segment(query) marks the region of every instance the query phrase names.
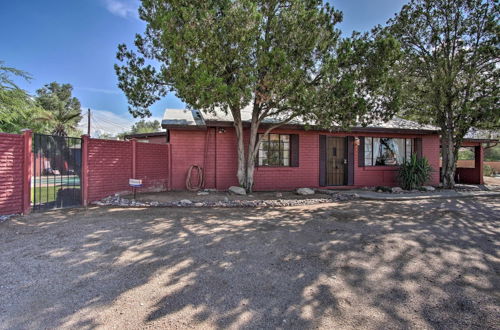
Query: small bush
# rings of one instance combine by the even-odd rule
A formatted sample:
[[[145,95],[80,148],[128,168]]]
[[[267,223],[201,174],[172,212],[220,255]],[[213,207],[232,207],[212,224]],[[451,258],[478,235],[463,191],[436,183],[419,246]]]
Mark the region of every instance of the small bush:
[[[398,175],[398,180],[402,188],[406,190],[410,190],[417,189],[423,186],[431,177],[432,168],[425,157],[420,158],[413,154],[410,159],[404,162],[400,167]]]
[[[484,165],[483,172],[485,177],[486,176],[494,176],[495,174],[495,170],[489,165]]]

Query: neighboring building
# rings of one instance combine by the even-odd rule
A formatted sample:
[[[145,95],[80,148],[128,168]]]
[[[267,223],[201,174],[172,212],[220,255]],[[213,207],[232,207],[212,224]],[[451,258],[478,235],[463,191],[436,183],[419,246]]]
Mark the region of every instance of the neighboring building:
[[[135,139],[139,142],[150,143],[163,144],[168,143],[168,130],[163,132],[142,133],[134,134],[130,134],[125,136],[124,139],[126,140],[130,140]]]
[[[374,124],[368,127],[357,127],[347,131],[327,131],[313,128],[305,129],[304,123],[296,121],[274,130],[261,145],[254,174],[254,191],[275,190],[290,190],[300,187],[348,188],[370,186],[397,186],[396,177],[399,165],[413,153],[426,157],[434,170],[429,185],[439,185],[439,177],[440,141],[438,128],[397,118],[387,122]],[[231,115],[219,111],[215,114],[192,110],[166,109],[161,127],[167,129],[171,152],[172,190],[185,190],[185,182],[188,169],[192,165],[199,165],[204,169],[205,188],[224,190],[233,185],[238,185],[236,176],[237,166],[236,138]],[[242,113],[247,136],[251,111],[246,108]],[[261,132],[274,121],[269,119],[261,125]]]

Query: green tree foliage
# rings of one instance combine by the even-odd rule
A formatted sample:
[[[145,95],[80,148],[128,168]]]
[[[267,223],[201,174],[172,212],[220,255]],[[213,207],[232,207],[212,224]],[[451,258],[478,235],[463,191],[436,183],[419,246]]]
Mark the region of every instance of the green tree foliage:
[[[46,123],[39,119],[43,116],[43,111],[28,93],[17,86],[13,79],[16,77],[30,81],[31,77],[28,73],[14,68],[5,66],[3,61],[0,61],[0,131],[11,133],[19,133],[23,129],[31,129],[36,132],[44,132],[46,128]]]
[[[119,139],[118,136],[116,136],[110,133],[105,133],[107,132],[99,134],[98,138],[101,139],[111,140],[115,140]]]
[[[140,120],[132,126],[130,134],[149,133],[153,132],[157,132],[161,130],[161,126],[159,121],[157,120],[152,121]]]
[[[459,149],[458,154],[458,160],[474,160],[475,158],[475,153],[473,148],[471,147],[463,147]]]
[[[31,75],[24,71],[11,67],[6,66],[4,61],[0,61],[0,88],[3,90],[20,89],[14,82],[13,77],[18,77],[28,81],[32,79]]]
[[[76,97],[72,97],[72,91],[73,87],[69,84],[60,84],[56,82],[53,82],[36,91],[37,95],[36,99],[38,103],[46,112],[44,118],[48,123],[52,134],[60,136],[75,135],[81,133],[77,130],[77,126],[81,118],[81,106],[79,101]]]
[[[487,161],[493,161],[500,162],[500,144],[496,144],[496,145],[485,148],[484,153],[484,160]]]
[[[441,128],[442,140],[442,172],[443,184],[447,187],[452,187],[454,183],[457,155],[465,134],[472,127],[500,128],[499,93],[499,38],[500,34],[498,1],[489,0],[410,0],[395,17],[388,22],[387,32],[396,37],[403,47],[404,58],[396,68],[400,75],[401,86],[403,87],[402,110],[413,119],[434,124]]]
[[[262,122],[269,117],[274,118],[274,124],[266,127],[264,136],[272,130],[299,117],[325,127],[331,127],[333,123],[346,126],[389,115],[399,102],[397,83],[389,74],[388,65],[398,57],[397,41],[383,35],[354,34],[351,38],[342,40],[335,26],[343,16],[322,0],[235,0],[188,1],[184,0],[143,0],[139,10],[140,18],[146,22],[146,32],[135,39],[136,52],[123,45],[119,45],[117,58],[125,64],[115,66],[120,88],[124,91],[131,106],[128,110],[135,116],[150,116],[149,106],[173,90],[188,106],[209,112],[218,109],[232,114],[237,139],[238,163],[237,177],[240,184],[251,192],[255,160],[260,142],[257,134]],[[241,109],[249,104],[252,109],[248,147],[244,145]]]

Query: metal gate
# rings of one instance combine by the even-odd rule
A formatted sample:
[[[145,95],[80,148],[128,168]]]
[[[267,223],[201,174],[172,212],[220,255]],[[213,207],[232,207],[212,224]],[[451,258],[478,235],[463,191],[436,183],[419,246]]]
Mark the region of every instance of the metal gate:
[[[33,134],[33,168],[31,184],[31,203],[33,210],[43,210],[73,206],[77,206],[81,204],[81,163],[82,157],[81,148],[82,142],[80,138],[58,136],[39,134]]]

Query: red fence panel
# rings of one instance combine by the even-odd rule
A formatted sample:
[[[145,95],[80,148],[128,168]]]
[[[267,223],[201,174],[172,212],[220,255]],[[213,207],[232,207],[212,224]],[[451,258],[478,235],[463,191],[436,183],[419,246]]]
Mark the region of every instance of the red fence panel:
[[[27,131],[22,135],[14,134],[0,133],[0,214],[12,214],[25,213],[29,212],[29,182],[30,178],[29,171],[31,163],[30,159],[31,155],[30,145],[31,131]],[[28,150],[26,158],[25,154],[25,148]]]
[[[143,187],[138,191],[163,191],[168,190],[169,164],[169,144],[152,144],[133,141],[121,141],[92,139],[84,137],[84,145],[87,144],[83,149],[84,154],[83,159],[87,167],[83,164],[87,178],[84,182],[84,190],[87,189],[84,195],[84,204],[118,193],[122,194],[133,191],[128,182],[130,178],[143,179]]]
[[[143,143],[137,142],[136,153],[136,179],[141,179],[143,182],[143,187],[140,191],[164,191],[168,189],[169,162],[168,155],[170,146],[167,144],[161,144]]]

